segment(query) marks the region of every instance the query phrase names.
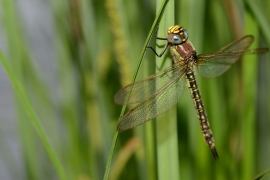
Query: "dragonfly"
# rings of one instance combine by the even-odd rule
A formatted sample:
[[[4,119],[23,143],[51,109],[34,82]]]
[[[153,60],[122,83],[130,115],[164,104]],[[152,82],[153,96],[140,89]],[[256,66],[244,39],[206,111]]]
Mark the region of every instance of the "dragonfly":
[[[115,103],[120,105],[129,104],[138,104],[134,108],[127,112],[121,119],[117,127],[118,131],[124,131],[140,125],[158,116],[167,111],[177,103],[182,95],[186,86],[188,87],[197,115],[201,128],[204,140],[211,150],[213,156],[216,161],[219,157],[215,146],[215,142],[210,127],[207,115],[201,95],[196,81],[194,68],[195,66],[201,76],[207,78],[211,78],[219,76],[225,72],[237,61],[244,55],[249,54],[262,54],[268,52],[268,48],[262,48],[248,49],[255,38],[251,35],[247,35],[231,43],[215,52],[197,55],[196,51],[192,44],[188,39],[188,31],[179,25],[175,25],[168,28],[167,35],[165,38],[157,37],[158,40],[168,41],[159,55],[152,47],[148,47],[160,58],[169,48],[172,58],[172,65],[145,79],[137,81],[124,87],[117,92],[114,97]]]

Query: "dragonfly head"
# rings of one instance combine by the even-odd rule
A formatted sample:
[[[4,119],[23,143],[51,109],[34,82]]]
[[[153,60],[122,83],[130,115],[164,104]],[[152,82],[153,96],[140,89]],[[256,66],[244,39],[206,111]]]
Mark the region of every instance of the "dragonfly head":
[[[186,29],[185,30],[182,26],[178,25],[174,25],[176,26],[172,26],[168,29],[167,34],[168,32],[168,41],[172,44],[181,44],[187,41],[188,37],[188,33]]]

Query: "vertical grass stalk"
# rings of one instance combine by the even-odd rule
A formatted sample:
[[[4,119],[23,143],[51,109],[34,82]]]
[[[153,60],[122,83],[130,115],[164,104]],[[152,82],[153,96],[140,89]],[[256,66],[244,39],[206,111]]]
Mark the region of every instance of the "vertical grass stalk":
[[[134,75],[133,78],[133,82],[134,82],[136,78],[141,64],[144,56],[145,54],[146,49],[150,41],[156,27],[163,13],[163,11],[166,5],[168,0],[164,0],[157,16],[151,28],[147,38],[144,45],[139,61]],[[118,131],[116,131],[114,135],[113,141],[111,146],[109,155],[108,160],[106,165],[106,169],[104,175],[103,180],[107,180],[108,179],[111,166],[112,159],[115,147],[117,140],[118,135]],[[121,111],[121,113],[119,119],[119,121],[124,114],[126,107],[126,105],[124,105]],[[129,98],[129,97],[130,96],[126,97]]]
[[[160,116],[156,118],[156,123],[157,155],[158,179],[162,180],[169,179],[176,179],[174,180],[180,179],[179,161],[178,154],[178,145],[177,130],[177,126],[176,105],[174,107]],[[175,4],[174,0],[170,0],[159,25],[159,29],[158,36],[161,37],[167,37],[167,29],[171,26],[175,25],[174,16],[175,18],[174,7],[175,9]],[[160,71],[160,68],[162,68],[162,65],[171,65],[172,61],[171,57],[164,54],[161,58],[157,57],[156,60],[157,71]],[[156,48],[157,52],[161,52],[166,42],[157,40],[157,45],[161,45]],[[161,8],[160,7],[161,1],[157,1],[157,9]]]

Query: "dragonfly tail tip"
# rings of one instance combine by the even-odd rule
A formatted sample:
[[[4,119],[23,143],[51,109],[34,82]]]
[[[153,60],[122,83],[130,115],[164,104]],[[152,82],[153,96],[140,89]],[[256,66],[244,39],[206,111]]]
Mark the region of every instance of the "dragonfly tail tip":
[[[211,149],[213,155],[215,160],[218,160],[219,158],[218,154],[215,147]]]

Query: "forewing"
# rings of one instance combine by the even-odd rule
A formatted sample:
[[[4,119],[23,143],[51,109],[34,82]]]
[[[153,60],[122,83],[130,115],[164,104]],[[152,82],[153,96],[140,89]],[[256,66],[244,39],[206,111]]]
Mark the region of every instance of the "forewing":
[[[124,116],[123,117],[118,125],[117,130],[122,131],[133,128],[150,120],[158,116],[171,108],[176,104],[183,93],[184,92],[185,84],[184,70],[182,70],[180,74],[182,74],[181,75],[172,79],[167,86],[165,86],[158,90],[158,91],[155,96],[153,96],[149,99],[147,101],[143,102],[130,111]]]
[[[155,95],[162,87],[168,85],[166,84],[170,84],[171,81],[175,81],[175,79],[179,78],[181,70],[182,69],[184,68],[184,63],[183,61],[175,64],[149,77],[143,80],[137,81],[132,84],[130,84],[125,87],[121,89],[115,94],[114,99],[115,103],[118,104],[130,104],[143,102]],[[132,89],[130,96],[127,102],[125,102],[127,97],[128,96],[131,89]]]
[[[204,58],[200,57],[198,58],[200,63],[197,66],[198,71],[202,77],[211,78],[216,77],[222,74],[228,70],[231,66],[233,64],[238,60],[239,60],[242,55],[253,54],[260,54],[265,53],[269,50],[266,48],[256,48],[258,49],[253,49],[240,51],[228,52],[224,52],[216,55],[209,58]]]
[[[255,54],[264,53],[268,51],[268,49],[267,48],[263,48],[253,49],[247,50],[247,49],[253,41],[254,40],[253,36],[249,35],[245,36],[238,40],[224,47],[218,51],[213,53],[206,54],[202,54],[197,56],[198,60],[196,65],[197,65],[198,72],[199,72],[201,76],[208,78],[210,78],[218,76],[222,74],[230,68],[232,64],[233,64],[238,60],[239,60],[242,55],[247,54]]]
[[[254,37],[251,35],[247,35],[235,41],[220,49],[219,52],[226,52],[238,50],[244,50],[248,48],[254,40]]]

